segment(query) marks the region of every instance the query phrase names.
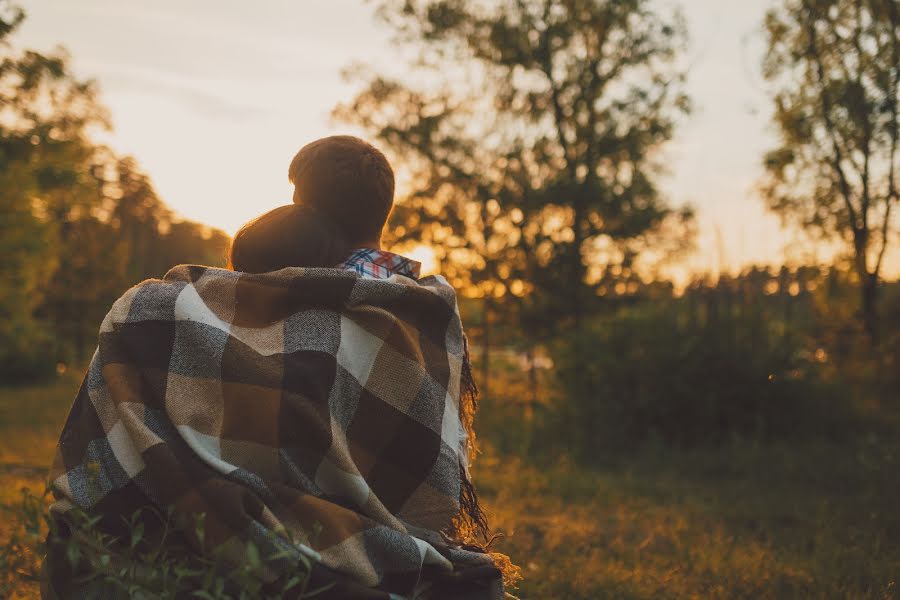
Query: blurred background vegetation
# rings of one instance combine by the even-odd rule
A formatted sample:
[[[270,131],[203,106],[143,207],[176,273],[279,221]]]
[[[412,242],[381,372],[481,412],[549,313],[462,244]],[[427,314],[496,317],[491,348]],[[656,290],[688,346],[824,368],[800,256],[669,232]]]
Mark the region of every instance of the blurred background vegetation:
[[[421,243],[433,249],[439,268],[461,291],[461,308],[476,360],[483,401],[478,426],[486,453],[478,470],[498,527],[511,535],[504,549],[527,568],[523,594],[535,597],[895,597],[900,563],[900,485],[895,477],[900,413],[900,282],[884,280],[886,258],[897,241],[900,24],[897,0],[778,0],[761,23],[768,45],[763,65],[780,144],[758,160],[766,168],[757,200],[836,254],[828,264],[772,264],[672,281],[661,274],[691,251],[697,222],[691,208],[674,207],[659,190],[662,148],[677,135],[678,120],[692,109],[684,88],[688,32],[679,14],[643,0],[532,0],[526,1],[388,0],[378,3],[380,19],[411,58],[404,80],[355,66],[346,72],[362,91],[334,109],[334,121],[361,129],[413,176],[392,216],[386,242],[399,248]],[[229,239],[223,232],[174,217],[136,162],[92,141],[109,122],[94,83],[74,77],[64,54],[42,54],[15,47],[12,35],[24,14],[0,0],[0,379],[6,387],[0,397],[0,428],[10,439],[39,425],[14,405],[42,385],[55,394],[87,362],[108,305],[128,287],[184,261],[222,266]],[[8,471],[21,462],[10,440],[0,453]],[[52,399],[60,423],[69,399]]]
[[[529,421],[537,439],[565,439],[571,452],[589,462],[611,448],[632,448],[651,438],[681,446],[721,442],[735,435],[775,438],[850,428],[849,414],[862,409],[898,409],[899,287],[883,280],[884,258],[897,239],[900,26],[896,1],[788,0],[774,4],[761,25],[768,44],[762,68],[770,88],[779,146],[759,158],[765,169],[758,200],[821,244],[841,248],[829,265],[763,265],[732,274],[696,275],[686,283],[666,280],[660,271],[691,249],[695,222],[691,208],[674,208],[659,189],[661,148],[675,136],[679,117],[692,109],[684,93],[686,30],[680,14],[649,2],[544,1],[503,3],[421,0],[380,4],[380,15],[413,57],[404,81],[360,68],[348,73],[365,84],[360,94],[334,110],[335,119],[361,126],[413,171],[412,191],[393,212],[391,232],[399,242],[414,240],[434,247],[440,267],[470,299],[465,306],[470,335],[479,343],[485,396],[508,395],[509,386],[497,386],[491,352],[518,354],[522,362],[522,394],[503,404],[504,423]],[[548,372],[538,382],[539,356]]]
[[[0,211],[0,343],[0,381],[11,383],[47,377],[68,364],[84,365],[95,346],[98,324],[114,300],[138,280],[162,276],[174,263],[193,262],[222,265],[230,237],[204,225],[176,219],[156,193],[150,179],[132,157],[122,157],[94,141],[95,134],[110,125],[94,82],[80,80],[72,74],[65,53],[44,54],[14,47],[9,38],[24,18],[24,12],[7,2],[0,2]]]

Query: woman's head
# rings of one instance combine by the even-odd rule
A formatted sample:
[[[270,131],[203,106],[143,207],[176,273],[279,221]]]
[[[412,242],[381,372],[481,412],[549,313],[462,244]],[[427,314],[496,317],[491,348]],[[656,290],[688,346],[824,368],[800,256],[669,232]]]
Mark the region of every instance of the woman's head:
[[[288,267],[334,267],[348,257],[352,249],[345,236],[333,221],[308,206],[286,205],[274,209],[245,224],[234,236],[228,258],[228,267],[234,270],[252,273],[264,273]]]

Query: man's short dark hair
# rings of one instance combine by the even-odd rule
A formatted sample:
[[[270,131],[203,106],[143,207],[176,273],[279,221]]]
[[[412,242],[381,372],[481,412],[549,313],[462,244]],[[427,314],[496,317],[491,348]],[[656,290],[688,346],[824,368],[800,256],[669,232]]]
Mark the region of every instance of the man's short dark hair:
[[[345,233],[352,244],[359,244],[379,240],[393,203],[394,187],[394,173],[386,157],[371,144],[353,136],[341,135],[322,138],[306,145],[294,156],[289,168],[289,181],[295,185],[294,203],[312,207],[331,218]]]

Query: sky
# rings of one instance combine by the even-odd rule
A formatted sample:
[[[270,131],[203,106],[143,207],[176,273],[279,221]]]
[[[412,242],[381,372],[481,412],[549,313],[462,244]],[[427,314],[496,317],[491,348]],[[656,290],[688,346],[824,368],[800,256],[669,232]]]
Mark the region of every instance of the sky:
[[[390,41],[390,31],[374,18],[372,3],[364,0],[258,0],[252,3],[229,0],[154,0],[19,0],[29,14],[17,37],[17,46],[47,51],[60,44],[70,52],[75,74],[99,81],[102,101],[110,110],[114,128],[107,141],[117,152],[134,155],[153,180],[162,199],[180,215],[234,232],[242,223],[268,209],[291,201],[286,169],[294,153],[306,143],[327,134],[363,133],[329,121],[333,106],[352,98],[359,84],[343,80],[341,70],[359,61],[378,69],[395,70],[402,60]],[[822,260],[797,232],[783,229],[777,218],[766,211],[756,188],[762,175],[761,156],[777,142],[770,123],[771,107],[759,69],[765,41],[760,26],[771,0],[657,0],[665,8],[680,4],[690,31],[688,90],[696,109],[684,118],[666,152],[668,171],[660,186],[675,206],[690,202],[698,210],[698,248],[679,268],[703,272],[734,271],[748,264]],[[890,260],[888,266],[900,274],[900,260]]]

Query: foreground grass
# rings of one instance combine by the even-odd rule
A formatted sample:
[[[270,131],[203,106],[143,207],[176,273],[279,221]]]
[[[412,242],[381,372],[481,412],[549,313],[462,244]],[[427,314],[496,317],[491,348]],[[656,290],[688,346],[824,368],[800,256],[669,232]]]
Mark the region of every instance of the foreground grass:
[[[508,534],[496,544],[522,566],[525,578],[516,594],[523,599],[672,598],[894,598],[900,596],[897,589],[900,566],[900,492],[900,438],[883,430],[840,443],[823,441],[761,445],[738,443],[724,449],[685,451],[647,449],[631,457],[611,460],[602,468],[587,471],[562,461],[545,468],[487,450],[477,465],[476,476],[495,528]],[[77,373],[49,384],[27,388],[0,388],[0,511],[14,502],[22,485],[40,491],[59,431],[78,384]],[[0,512],[0,543],[10,525],[9,512]],[[36,587],[23,590],[25,597],[36,595]]]
[[[26,488],[36,495],[41,495],[46,486],[49,469],[54,453],[57,438],[80,382],[80,373],[70,373],[44,385],[24,387],[0,387],[0,546],[7,542],[17,521],[22,489]],[[38,585],[30,585],[18,591],[21,598],[39,597]],[[0,572],[0,582],[4,578]]]
[[[19,491],[23,484],[38,491],[43,489],[46,476],[53,458],[57,438],[76,393],[81,377],[80,373],[72,372],[44,385],[23,387],[0,387],[0,504],[6,504],[19,498]]]
[[[478,467],[479,484],[492,510],[493,526],[509,534],[498,546],[522,565],[525,577],[518,595],[524,598],[896,598],[900,570],[900,487],[897,476],[898,441],[866,436],[851,447],[821,443],[757,446],[740,443],[719,451],[668,452],[649,450],[592,472],[561,463],[545,470],[488,454]]]

